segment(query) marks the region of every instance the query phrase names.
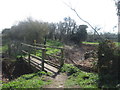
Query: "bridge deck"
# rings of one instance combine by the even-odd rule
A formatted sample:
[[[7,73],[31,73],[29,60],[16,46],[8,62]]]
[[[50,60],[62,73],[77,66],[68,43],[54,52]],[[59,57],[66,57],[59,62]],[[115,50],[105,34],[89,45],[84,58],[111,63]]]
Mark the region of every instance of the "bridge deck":
[[[43,63],[41,61],[35,58],[30,57],[30,65],[31,65],[35,68],[39,70],[42,69],[41,64]],[[48,72],[55,73],[59,72],[58,71],[58,68],[56,68],[46,63],[44,63],[44,70]],[[28,56],[27,56],[24,58],[27,63],[28,61]],[[46,59],[45,61],[47,61]]]

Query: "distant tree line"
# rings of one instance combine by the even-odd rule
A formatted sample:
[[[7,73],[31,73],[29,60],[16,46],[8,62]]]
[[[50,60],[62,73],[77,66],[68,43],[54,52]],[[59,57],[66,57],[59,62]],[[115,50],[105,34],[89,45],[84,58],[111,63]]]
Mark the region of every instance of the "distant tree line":
[[[57,23],[51,23],[40,21],[29,19],[22,21],[20,21],[17,25],[13,25],[10,29],[3,29],[2,32],[3,45],[5,42],[14,41],[19,41],[29,43],[33,43],[35,39],[37,43],[43,43],[45,36],[48,39],[61,41],[62,42],[67,43],[72,42],[76,44],[80,44],[83,41],[89,41],[93,42],[95,41],[99,41],[100,37],[99,39],[98,35],[90,33],[89,32],[88,34],[86,29],[89,27],[86,25],[77,25],[75,21],[76,20],[71,19],[70,17],[66,17],[65,19],[64,17],[64,21]],[[119,37],[120,35],[111,33],[104,33],[99,35],[103,37],[106,39],[107,39],[115,41],[120,41],[120,37]]]
[[[74,20],[69,17],[66,18],[65,17],[63,22],[55,23],[51,23],[45,22],[29,19],[19,22],[17,25],[13,25],[10,29],[3,29],[2,31],[2,35],[3,43],[11,41],[19,41],[29,43],[33,43],[35,39],[37,43],[43,43],[45,37],[47,37],[47,39],[58,40],[64,42],[64,43],[73,42],[76,44],[78,44],[83,41],[87,39],[87,30],[85,30],[89,27],[86,25],[77,25],[75,21],[76,20]]]
[[[111,33],[109,32],[104,32],[106,33],[102,33],[99,35],[105,39],[110,40],[111,40],[115,42],[120,42],[120,34]],[[100,37],[99,39],[98,35],[90,33],[88,33],[87,38],[86,42],[87,41],[92,42],[100,41]]]

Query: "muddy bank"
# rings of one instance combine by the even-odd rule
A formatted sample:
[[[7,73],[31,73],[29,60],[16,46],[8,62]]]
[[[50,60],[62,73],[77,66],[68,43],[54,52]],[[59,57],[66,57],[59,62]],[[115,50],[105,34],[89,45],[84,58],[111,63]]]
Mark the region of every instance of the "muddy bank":
[[[97,56],[97,47],[99,46],[95,45],[89,45],[85,44],[84,46],[84,43],[81,47],[77,46],[70,46],[66,45],[65,48],[65,52],[64,50],[65,56],[65,63],[70,64],[72,64],[76,66],[80,69],[84,71],[91,72],[89,71],[96,72],[97,72],[95,66],[94,68],[94,63],[96,63],[98,59]],[[86,57],[87,54],[87,59]]]
[[[19,76],[26,74],[34,72],[33,71],[30,67],[26,65],[26,63],[21,59],[23,58],[19,58],[15,60],[15,59],[6,58],[5,60],[5,57],[2,61],[2,78],[3,82],[7,82],[15,79],[18,77],[21,77]]]
[[[74,62],[78,63],[83,60],[85,60],[85,56],[84,56],[86,52],[95,51],[93,52],[97,51],[97,46],[95,45],[82,45],[81,47],[77,46],[71,46],[65,45],[65,51],[64,49],[65,57],[65,62],[70,64],[74,64]]]

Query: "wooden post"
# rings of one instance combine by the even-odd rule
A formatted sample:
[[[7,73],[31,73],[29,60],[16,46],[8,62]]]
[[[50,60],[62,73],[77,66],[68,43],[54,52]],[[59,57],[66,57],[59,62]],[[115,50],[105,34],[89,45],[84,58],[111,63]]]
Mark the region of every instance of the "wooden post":
[[[30,67],[30,51],[28,54],[28,61]]]
[[[9,42],[8,47],[8,55],[10,58],[11,54],[11,46]]]
[[[45,36],[44,42],[44,46],[43,46],[45,49],[45,54],[46,52],[46,45],[45,47],[47,40],[47,36]],[[46,58],[46,53],[45,56]]]
[[[36,53],[37,49],[35,47],[34,51],[35,49],[34,53],[36,56]],[[36,47],[36,40],[34,40],[34,44]]]
[[[63,57],[64,59],[63,49],[61,49],[61,55],[60,66],[61,68],[64,64],[64,60]]]
[[[20,53],[21,57],[23,57],[22,54],[23,54],[22,51],[22,44],[20,42]]]
[[[45,53],[46,49],[42,49],[42,71],[44,71],[44,65]]]

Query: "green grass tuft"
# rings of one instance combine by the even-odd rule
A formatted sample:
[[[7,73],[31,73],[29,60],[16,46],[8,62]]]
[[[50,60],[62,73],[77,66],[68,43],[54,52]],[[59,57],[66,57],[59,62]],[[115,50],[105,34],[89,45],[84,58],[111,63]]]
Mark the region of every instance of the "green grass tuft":
[[[81,70],[79,70],[79,69],[71,64],[64,64],[61,70],[63,72],[65,72],[69,75],[71,75]]]

